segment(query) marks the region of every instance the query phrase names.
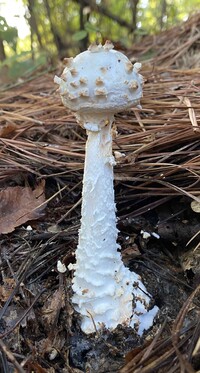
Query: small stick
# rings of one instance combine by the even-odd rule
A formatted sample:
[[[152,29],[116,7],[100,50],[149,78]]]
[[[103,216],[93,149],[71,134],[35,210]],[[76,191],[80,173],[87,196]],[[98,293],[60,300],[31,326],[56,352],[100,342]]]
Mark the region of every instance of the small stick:
[[[21,373],[25,373],[25,371],[17,361],[12,353],[0,338],[0,347],[1,351],[5,353],[8,358],[15,367],[17,370],[17,372]]]

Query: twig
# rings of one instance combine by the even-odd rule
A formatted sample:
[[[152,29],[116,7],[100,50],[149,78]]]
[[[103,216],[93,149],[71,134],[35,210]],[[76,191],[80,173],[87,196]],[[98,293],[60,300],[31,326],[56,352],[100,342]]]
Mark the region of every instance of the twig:
[[[12,332],[22,321],[27,315],[33,307],[40,297],[46,290],[47,289],[43,289],[35,298],[31,305],[28,308],[17,322],[14,324],[12,328],[10,328],[7,332],[0,334],[0,339],[3,338]]]
[[[1,349],[3,353],[5,353],[8,358],[17,370],[17,372],[22,373],[26,373],[19,363],[18,363],[13,354],[4,343],[3,340],[0,339],[0,349]]]

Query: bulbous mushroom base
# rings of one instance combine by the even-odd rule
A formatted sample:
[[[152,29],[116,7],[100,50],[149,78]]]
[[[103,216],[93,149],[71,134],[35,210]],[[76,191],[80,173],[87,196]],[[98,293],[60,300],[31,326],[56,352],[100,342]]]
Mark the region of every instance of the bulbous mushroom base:
[[[121,260],[120,253],[118,253],[118,261],[115,254],[115,261],[112,266],[116,269],[116,264],[120,265],[118,271],[113,270],[113,276],[108,275],[108,267],[102,267],[101,274],[97,267],[96,271],[88,272],[84,279],[80,272],[76,273],[73,282],[73,289],[75,293],[72,299],[76,309],[82,316],[81,328],[83,332],[87,334],[92,333],[104,327],[111,330],[115,329],[120,324],[126,326],[134,327],[139,335],[152,326],[153,320],[159,308],[155,306],[149,311],[150,297],[147,292],[138,275],[128,270],[123,264]],[[109,270],[112,268],[109,265]]]

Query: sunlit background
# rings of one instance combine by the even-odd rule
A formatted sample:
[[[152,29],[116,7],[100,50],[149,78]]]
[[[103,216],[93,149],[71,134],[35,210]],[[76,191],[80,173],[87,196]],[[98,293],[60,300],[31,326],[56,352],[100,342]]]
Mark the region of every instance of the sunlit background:
[[[5,0],[0,2],[0,15],[5,18],[9,26],[11,26],[16,27],[18,31],[18,35],[20,39],[24,39],[26,36],[30,34],[30,29],[27,21],[25,18],[26,8],[22,0]]]
[[[56,61],[66,56],[70,56],[87,48],[88,44],[94,41],[101,42],[111,38],[117,48],[130,48],[133,43],[142,42],[143,37],[149,34],[159,33],[187,19],[193,13],[200,11],[199,0],[121,0],[84,0],[84,2],[80,0],[0,0],[0,81],[7,79],[16,79],[35,68],[42,65],[48,66],[57,63]]]

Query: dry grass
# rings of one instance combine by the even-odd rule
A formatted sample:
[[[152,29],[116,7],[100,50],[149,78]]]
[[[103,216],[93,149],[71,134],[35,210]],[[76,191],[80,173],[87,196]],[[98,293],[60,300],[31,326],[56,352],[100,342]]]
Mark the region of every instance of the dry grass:
[[[141,201],[149,195],[161,197],[166,196],[172,197],[181,194],[198,201],[200,160],[199,145],[200,128],[198,123],[200,116],[199,98],[200,92],[200,78],[198,69],[182,70],[160,67],[154,67],[150,64],[145,64],[142,72],[146,80],[142,102],[142,109],[133,109],[116,117],[116,123],[118,134],[114,141],[114,149],[125,154],[115,169],[115,178],[117,182],[123,183],[126,198],[133,200],[139,197]],[[13,178],[13,173],[32,173],[39,177],[46,178],[53,174],[65,182],[66,175],[70,173],[81,176],[84,160],[85,132],[77,126],[74,116],[61,105],[60,99],[53,83],[53,74],[46,74],[31,81],[2,93],[0,101],[2,127],[1,131],[0,182]],[[135,206],[131,212],[135,215],[141,214],[139,207]],[[10,133],[5,132],[10,128]]]

